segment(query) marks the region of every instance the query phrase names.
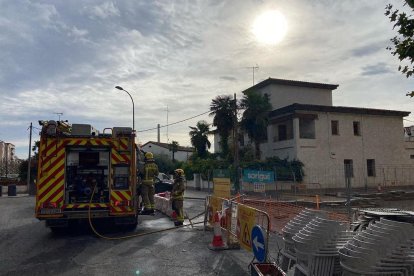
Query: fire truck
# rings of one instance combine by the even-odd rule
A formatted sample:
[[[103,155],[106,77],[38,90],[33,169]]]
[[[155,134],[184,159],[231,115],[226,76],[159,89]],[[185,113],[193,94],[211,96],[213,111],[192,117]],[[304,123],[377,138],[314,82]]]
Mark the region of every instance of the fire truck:
[[[116,127],[104,129],[103,133],[100,133],[90,125],[84,124],[69,124],[65,121],[38,121],[41,126],[38,167],[35,215],[39,220],[45,220],[47,226],[54,230],[68,226],[70,222],[92,218],[103,220],[113,223],[136,227],[138,219],[139,208],[137,192],[137,171],[140,153],[135,143],[135,134],[130,127]]]

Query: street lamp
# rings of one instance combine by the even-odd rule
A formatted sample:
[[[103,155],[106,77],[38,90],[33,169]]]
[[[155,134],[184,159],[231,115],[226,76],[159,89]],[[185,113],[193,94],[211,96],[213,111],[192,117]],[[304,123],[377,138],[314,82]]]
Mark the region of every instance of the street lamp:
[[[135,133],[135,121],[134,117],[135,119],[134,110],[134,102],[132,97],[128,91],[119,86],[115,86],[116,89],[121,90],[127,93],[131,99],[133,107],[133,133]]]

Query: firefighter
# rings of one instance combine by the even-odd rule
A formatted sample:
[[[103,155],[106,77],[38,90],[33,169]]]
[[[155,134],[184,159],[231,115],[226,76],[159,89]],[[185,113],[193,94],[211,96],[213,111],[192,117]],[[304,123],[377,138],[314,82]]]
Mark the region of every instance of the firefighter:
[[[183,203],[184,199],[185,184],[184,183],[184,171],[181,169],[176,169],[174,172],[174,180],[173,187],[171,192],[172,208],[175,212],[177,215],[176,221],[174,223],[175,226],[179,226],[183,225],[184,219]]]
[[[145,162],[143,172],[142,185],[141,189],[143,202],[144,202],[144,210],[139,214],[144,215],[151,215],[155,214],[154,207],[155,209],[154,198],[155,189],[154,186],[154,177],[158,176],[159,172],[158,167],[155,162],[152,152],[145,152]]]

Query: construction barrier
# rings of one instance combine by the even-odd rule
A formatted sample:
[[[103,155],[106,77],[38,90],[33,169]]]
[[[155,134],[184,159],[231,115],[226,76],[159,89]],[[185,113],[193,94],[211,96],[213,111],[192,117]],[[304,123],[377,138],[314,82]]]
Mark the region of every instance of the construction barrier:
[[[267,213],[270,217],[271,231],[281,234],[282,230],[285,225],[302,211],[306,209],[305,207],[297,205],[290,203],[278,201],[274,199],[268,199],[249,197],[244,196],[240,198],[240,202],[246,205],[260,210]],[[334,212],[327,212],[327,218],[333,220],[346,222],[350,222],[349,221],[348,215]]]
[[[241,198],[226,199],[213,196],[207,196],[206,201],[206,208],[205,225],[214,226],[217,228],[217,220],[219,217],[221,230],[225,233],[225,241],[229,249],[230,248],[237,248],[241,247],[252,252],[254,244],[251,235],[253,227],[258,226],[263,230],[265,236],[264,245],[266,259],[267,257],[268,243],[270,231],[270,218],[266,212],[239,202]]]
[[[154,195],[154,197],[155,209],[163,213],[168,216],[173,218],[175,213],[172,209],[172,207],[170,198],[170,194],[169,192],[165,192],[163,193],[159,193]]]

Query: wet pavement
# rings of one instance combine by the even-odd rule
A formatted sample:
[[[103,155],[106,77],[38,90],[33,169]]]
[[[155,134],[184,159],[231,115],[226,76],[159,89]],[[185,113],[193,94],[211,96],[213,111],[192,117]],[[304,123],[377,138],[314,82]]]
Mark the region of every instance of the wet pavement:
[[[193,228],[189,226],[159,233],[123,240],[105,240],[96,237],[87,224],[73,226],[71,230],[58,234],[53,233],[40,221],[34,218],[34,197],[22,196],[18,197],[0,197],[0,208],[2,212],[0,218],[0,275],[249,275],[248,265],[253,257],[252,253],[242,250],[212,251],[207,248],[212,238],[212,232],[204,232],[202,223]],[[105,230],[105,234],[111,237],[129,235],[168,228],[173,226],[173,222],[159,212],[156,216],[140,216],[139,226],[133,231],[121,231],[117,229]],[[204,201],[199,199],[186,199],[185,208],[190,218],[204,210]],[[185,196],[195,198],[204,198],[206,193],[194,191],[188,191]]]

